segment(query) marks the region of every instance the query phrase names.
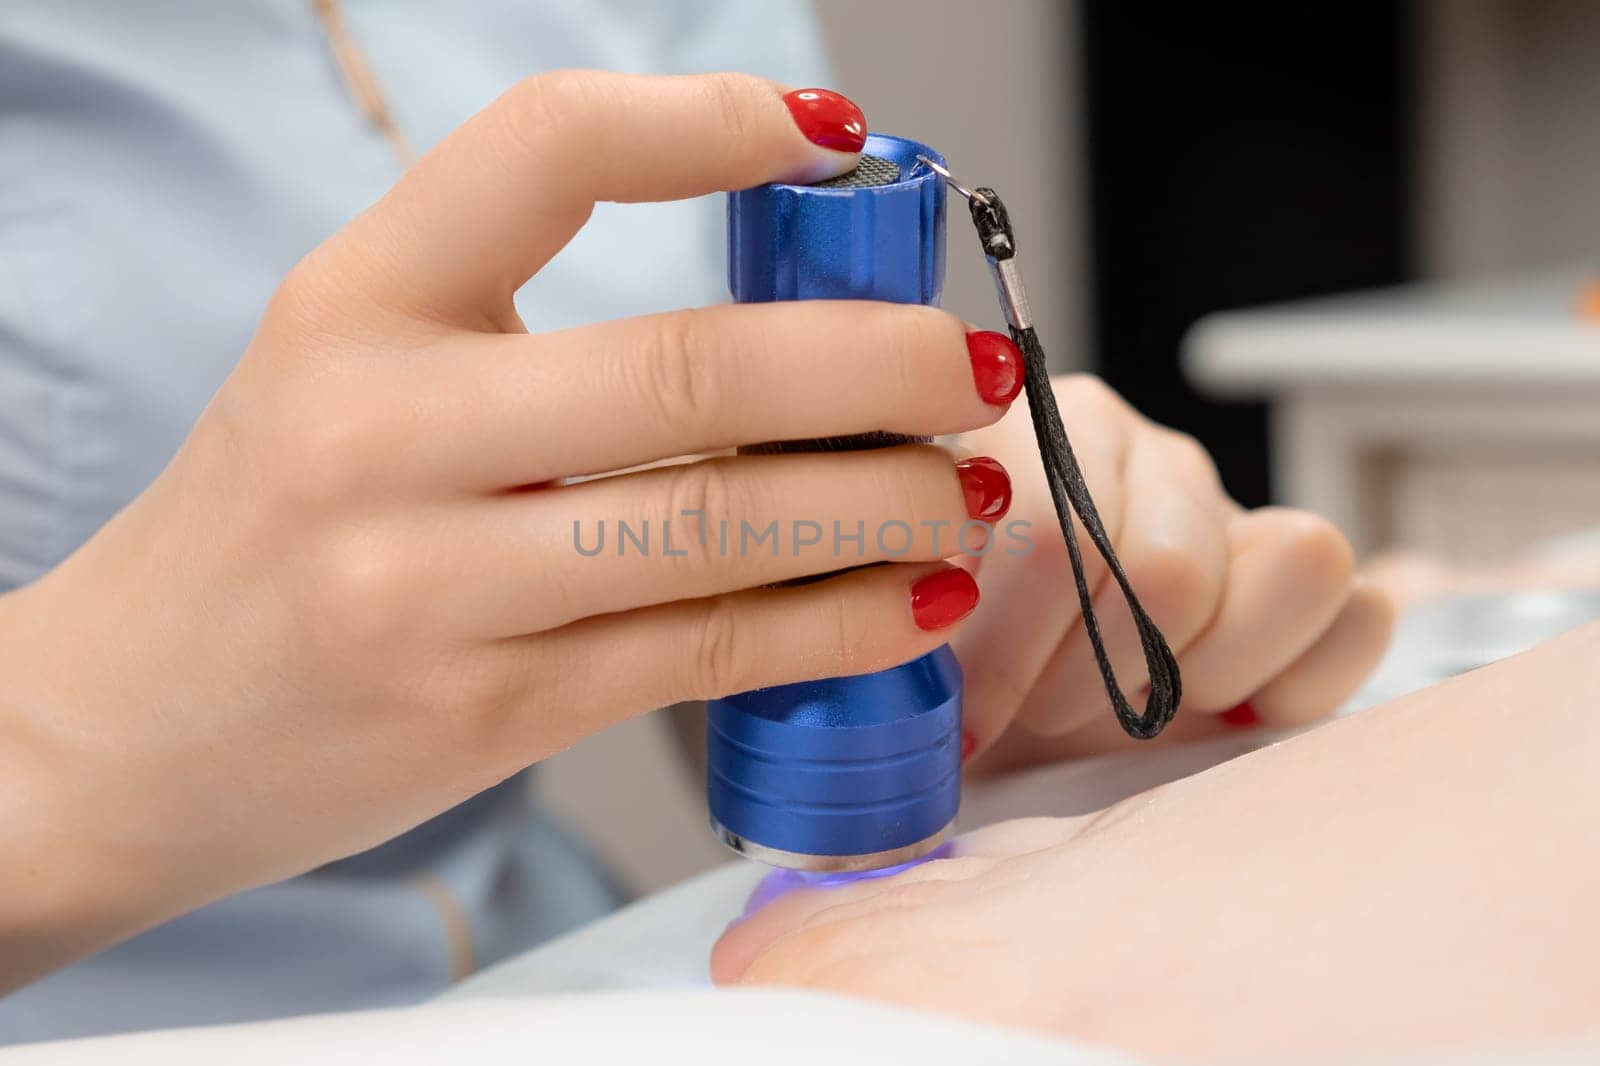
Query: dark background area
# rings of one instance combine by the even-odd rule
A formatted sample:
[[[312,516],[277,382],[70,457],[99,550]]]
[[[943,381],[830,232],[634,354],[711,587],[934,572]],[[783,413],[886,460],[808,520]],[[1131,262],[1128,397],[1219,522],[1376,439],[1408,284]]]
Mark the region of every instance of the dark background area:
[[[1411,21],[1404,4],[1370,3],[1318,6],[1250,3],[1175,5],[1119,0],[1084,0],[1080,7],[1086,85],[1093,335],[1097,372],[1148,416],[1197,436],[1215,456],[1227,487],[1246,506],[1269,503],[1271,477],[1265,406],[1209,400],[1190,389],[1178,364],[1181,336],[1205,312],[1406,281],[1412,274],[1409,133],[1411,111],[1406,76]]]

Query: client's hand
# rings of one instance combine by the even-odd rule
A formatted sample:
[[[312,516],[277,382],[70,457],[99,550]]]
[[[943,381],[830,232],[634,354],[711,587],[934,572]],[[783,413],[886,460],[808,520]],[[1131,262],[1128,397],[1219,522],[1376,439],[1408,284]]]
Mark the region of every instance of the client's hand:
[[[1164,1055],[1359,1051],[1562,1038],[1599,1029],[1594,974],[1600,971],[1600,859],[1590,844],[1599,794],[1600,720],[1592,711],[1600,678],[1600,627],[1591,627],[1523,655],[1078,819],[1009,822],[964,839],[957,856],[888,879],[788,896],[726,934],[712,966],[718,982],[798,985],[857,994]]]
[[[1224,727],[1217,717],[1247,700],[1263,721],[1276,726],[1306,723],[1329,713],[1352,694],[1380,659],[1392,626],[1392,608],[1382,592],[1356,579],[1352,551],[1342,534],[1318,515],[1281,508],[1246,511],[1227,496],[1209,456],[1195,440],[1146,420],[1097,378],[1081,375],[1055,379],[1057,401],[1096,503],[1135,589],[1179,657],[1185,689],[1179,718],[1169,732],[1177,738]],[[1014,479],[1014,498],[1002,532],[1019,519],[1031,524],[1032,553],[1015,553],[1006,535],[971,563],[988,606],[952,641],[966,673],[965,717],[980,772],[1128,743],[1113,718],[1081,618],[1067,558],[1026,411],[1014,410],[1005,420],[962,437],[963,446],[1001,461]],[[1079,528],[1095,605],[1118,679],[1138,708],[1147,679],[1142,649],[1117,586]]]

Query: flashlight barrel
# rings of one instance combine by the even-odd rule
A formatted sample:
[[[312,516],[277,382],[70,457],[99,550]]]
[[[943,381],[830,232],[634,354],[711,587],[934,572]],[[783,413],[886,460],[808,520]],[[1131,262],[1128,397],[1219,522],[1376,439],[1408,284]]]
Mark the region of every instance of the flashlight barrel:
[[[730,696],[708,704],[708,803],[714,832],[732,849],[775,865],[797,869],[841,871],[879,868],[914,859],[938,847],[956,816],[960,795],[961,670],[946,645],[908,663],[872,674],[797,683]],[[863,148],[878,173],[894,177],[871,184],[838,187],[773,184],[730,194],[728,205],[730,291],[739,302],[815,299],[864,299],[936,305],[942,292],[945,260],[945,185],[917,156],[944,162],[930,147],[902,138],[871,135]],[[913,439],[880,431],[850,437],[764,444],[741,451],[777,452],[890,447]]]

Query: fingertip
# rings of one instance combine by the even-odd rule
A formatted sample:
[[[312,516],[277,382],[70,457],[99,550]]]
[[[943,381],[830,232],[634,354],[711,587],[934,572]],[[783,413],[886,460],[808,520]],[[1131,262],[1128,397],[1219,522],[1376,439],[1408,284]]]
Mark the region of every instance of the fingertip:
[[[1368,624],[1381,634],[1381,644],[1386,647],[1392,635],[1399,613],[1398,601],[1391,591],[1377,582],[1359,575],[1350,600],[1366,615]]]
[[[946,565],[916,579],[912,584],[910,592],[912,616],[917,628],[924,631],[938,631],[946,629],[969,616],[978,604],[980,594],[977,582],[970,572],[961,567]]]
[[[1328,519],[1312,512],[1289,508],[1269,507],[1241,516],[1240,521],[1254,521],[1264,528],[1269,528],[1286,553],[1291,553],[1300,575],[1306,580],[1342,590],[1349,590],[1355,582],[1356,562],[1353,548],[1344,533]]]
[[[895,312],[905,323],[904,333],[897,337],[899,357],[939,384],[941,421],[949,423],[936,432],[968,432],[993,425],[1002,419],[1025,390],[1025,372],[1020,352],[1006,335],[975,328],[944,309],[906,305]]]
[[[965,333],[965,337],[974,383],[980,398],[985,404],[1003,411],[1021,394],[1025,383],[1024,363],[1021,352],[1010,338],[997,332],[978,330]]]
[[[798,184],[810,184],[847,173],[857,165],[867,136],[866,119],[860,107],[843,94],[819,87],[811,87],[786,90],[776,87],[793,127],[807,143],[803,158],[783,180]]]
[[[1002,464],[989,456],[973,456],[954,463],[969,519],[991,525],[1001,519],[1009,511],[1013,497],[1012,483],[1009,475]]]
[[[1393,599],[1379,586],[1361,579],[1331,625],[1308,650],[1249,700],[1266,724],[1277,727],[1303,726],[1333,714],[1356,693],[1382,660],[1388,647],[1397,613]]]
[[[856,103],[844,95],[828,89],[813,87],[790,90],[782,95],[782,99],[802,135],[813,144],[841,153],[852,154],[860,152],[864,145],[867,133],[865,115]]]

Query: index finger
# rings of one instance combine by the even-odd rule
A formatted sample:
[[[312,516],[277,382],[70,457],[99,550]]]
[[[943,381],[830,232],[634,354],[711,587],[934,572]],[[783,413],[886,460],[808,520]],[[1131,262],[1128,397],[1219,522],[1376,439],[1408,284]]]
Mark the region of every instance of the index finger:
[[[592,71],[557,71],[522,81],[463,125],[420,160],[386,196],[319,250],[317,269],[333,269],[359,292],[405,313],[468,328],[498,328],[508,322],[514,292],[564,246],[588,219],[595,203],[675,200],[774,181],[810,182],[846,172],[856,164],[866,122],[852,102],[824,90],[786,90],[768,80],[737,74],[656,77]]]

